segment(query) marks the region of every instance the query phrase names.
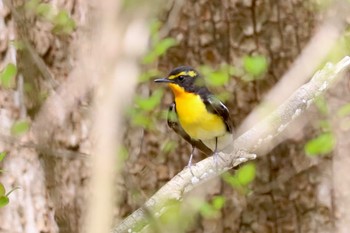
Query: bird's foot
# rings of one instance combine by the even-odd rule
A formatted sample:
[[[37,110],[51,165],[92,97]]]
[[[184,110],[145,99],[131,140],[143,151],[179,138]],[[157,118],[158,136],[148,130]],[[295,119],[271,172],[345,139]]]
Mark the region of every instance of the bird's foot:
[[[213,158],[215,165],[215,169],[217,172],[218,168],[218,163],[219,153],[216,151],[214,151]]]
[[[217,172],[219,169],[219,164],[218,166],[219,160],[220,159],[225,162],[227,162],[227,160],[225,160],[221,155],[220,157],[220,153],[216,151],[214,151],[213,155],[213,159],[215,164],[215,168]]]
[[[189,163],[187,166],[190,171],[191,175],[194,177],[195,176],[193,172],[192,167],[193,165]],[[195,163],[194,166],[196,165]]]

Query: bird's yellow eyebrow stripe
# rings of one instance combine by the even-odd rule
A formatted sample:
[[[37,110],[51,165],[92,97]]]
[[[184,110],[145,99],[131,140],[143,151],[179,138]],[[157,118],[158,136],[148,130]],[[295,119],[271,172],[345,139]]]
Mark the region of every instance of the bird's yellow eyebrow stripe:
[[[170,79],[174,79],[180,76],[185,75],[192,77],[198,76],[196,75],[198,74],[194,71],[183,71],[179,73],[174,75],[171,75],[167,78]]]

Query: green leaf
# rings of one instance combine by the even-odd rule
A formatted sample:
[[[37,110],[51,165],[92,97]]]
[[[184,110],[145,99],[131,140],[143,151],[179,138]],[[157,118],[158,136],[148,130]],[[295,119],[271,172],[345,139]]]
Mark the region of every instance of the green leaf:
[[[240,185],[239,181],[235,175],[231,175],[231,174],[227,172],[223,174],[222,177],[226,183],[227,183],[234,188],[237,187],[241,187],[241,183]]]
[[[236,171],[234,175],[231,175],[231,174],[227,172],[222,175],[223,180],[234,188],[235,188],[245,193],[248,191],[246,186],[250,184],[255,178],[256,174],[256,167],[254,163],[248,163],[246,164],[245,164]]]
[[[167,208],[166,212],[163,213],[159,218],[159,220],[163,223],[169,224],[170,223],[179,222],[181,218],[180,212],[181,210],[179,202],[172,201],[168,201],[166,204]]]
[[[333,134],[329,133],[324,133],[307,142],[305,146],[304,145],[304,149],[307,155],[310,156],[324,155],[329,153],[334,149],[336,142],[335,138],[334,138]]]
[[[166,38],[157,43],[154,49],[155,52],[157,56],[161,56],[162,55],[171,47],[172,47],[177,44],[177,41],[173,38]]]
[[[199,69],[200,73],[205,77],[209,76],[211,72],[212,74],[213,70],[210,66],[204,65],[202,66],[200,66]]]
[[[157,43],[159,39],[159,30],[161,26],[161,22],[159,20],[155,20],[151,22],[150,27],[150,33],[152,40],[153,43]]]
[[[171,47],[172,47],[177,44],[177,41],[173,38],[165,38],[157,43],[151,51],[143,58],[143,62],[144,64],[148,64],[151,63],[157,59],[162,55]]]
[[[55,12],[54,8],[49,4],[47,3],[40,3],[35,9],[35,13],[39,16],[44,18],[48,20],[52,20],[54,18]]]
[[[140,110],[134,110],[130,112],[131,114],[131,123],[135,126],[141,127],[144,128],[149,129],[153,127],[153,123],[150,117],[145,117],[145,112]]]
[[[341,107],[337,110],[337,116],[340,117],[344,117],[350,115],[350,103],[349,103],[347,104],[346,104]]]
[[[319,111],[324,115],[328,115],[329,110],[328,109],[327,103],[324,97],[322,96],[320,96],[314,99],[316,100],[314,102]]]
[[[30,126],[28,122],[26,121],[18,121],[14,123],[11,128],[11,133],[16,136],[18,136],[25,133],[29,130]]]
[[[138,0],[124,0],[122,1],[122,5],[121,9],[123,9],[123,13],[124,13],[129,10],[131,10],[137,7],[140,7],[140,1]]]
[[[118,155],[119,157],[122,161],[126,161],[127,160],[129,156],[129,152],[127,148],[126,147],[122,145],[123,146],[120,146]]]
[[[175,149],[177,146],[177,142],[172,140],[167,140],[162,144],[161,148],[162,152],[167,153],[171,152],[171,151],[175,150]]]
[[[222,209],[225,203],[225,201],[226,201],[224,196],[216,196],[213,198],[212,205],[214,208],[214,209],[218,210]]]
[[[0,74],[0,81],[1,85],[5,88],[10,88],[14,86],[14,77],[16,76],[17,72],[17,68],[14,64],[10,63],[9,63]]]
[[[18,50],[23,50],[25,48],[25,44],[22,40],[18,39],[16,40],[12,40],[10,43]]]
[[[220,71],[222,70],[211,73],[209,76],[208,75],[206,80],[208,85],[211,86],[222,86],[228,83],[230,75],[225,71]]]
[[[232,93],[228,91],[223,91],[219,93],[215,96],[219,99],[219,100],[223,102],[227,102],[232,96]]]
[[[218,213],[218,211],[217,210],[213,208],[213,206],[208,203],[204,202],[200,207],[200,212],[202,216],[206,218],[210,218],[215,217]]]
[[[244,164],[242,167],[238,169],[237,173],[237,177],[240,184],[245,186],[251,183],[255,178],[256,172],[256,168],[254,163],[246,163],[248,164]]]
[[[323,132],[329,132],[331,129],[331,125],[329,121],[327,120],[321,120],[318,122],[318,126],[322,129]]]
[[[7,153],[5,152],[1,152],[0,155],[0,162],[3,160]]]
[[[0,184],[0,196],[4,196],[6,192],[5,188],[1,182]]]
[[[61,33],[68,34],[72,32],[75,28],[76,26],[75,22],[70,16],[68,12],[64,10],[61,10],[53,19],[54,29],[53,27],[53,32],[56,33],[60,34]]]
[[[35,10],[38,6],[40,4],[40,0],[28,0],[30,1],[26,1],[25,5],[25,9],[28,10],[30,10],[35,11]]]
[[[150,97],[146,98],[136,97],[136,103],[138,106],[140,108],[145,111],[150,111],[154,109],[154,108],[160,104],[163,95],[163,91],[159,89],[155,91],[154,91],[152,95]]]
[[[246,72],[254,76],[259,76],[266,72],[267,70],[268,63],[266,58],[264,56],[258,55],[256,56],[247,56],[243,57],[243,66]]]
[[[0,196],[0,208],[6,206],[9,202],[9,198],[6,196]]]
[[[150,80],[160,76],[160,72],[158,70],[152,69],[153,70],[149,70],[145,72],[143,72],[139,78],[139,82],[146,82]]]
[[[215,87],[222,86],[228,83],[229,81],[230,76],[235,74],[236,72],[236,68],[232,66],[226,64],[222,64],[218,69],[214,71],[211,67],[207,66],[200,66],[199,69],[200,73],[205,77],[205,80],[208,86],[213,86]]]

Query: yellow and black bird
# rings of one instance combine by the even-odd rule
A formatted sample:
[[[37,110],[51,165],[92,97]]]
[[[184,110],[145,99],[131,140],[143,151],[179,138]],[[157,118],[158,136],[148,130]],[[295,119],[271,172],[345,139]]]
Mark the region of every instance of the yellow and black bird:
[[[167,83],[174,95],[174,101],[170,106],[168,114],[168,124],[175,132],[181,136],[192,145],[192,150],[188,166],[192,173],[191,167],[193,155],[195,148],[199,149],[207,155],[214,154],[215,163],[217,163],[217,152],[222,150],[233,142],[233,127],[229,112],[226,106],[216,97],[211,93],[205,85],[203,77],[194,69],[188,66],[180,66],[171,71],[166,78],[156,79],[155,82],[160,83]]]

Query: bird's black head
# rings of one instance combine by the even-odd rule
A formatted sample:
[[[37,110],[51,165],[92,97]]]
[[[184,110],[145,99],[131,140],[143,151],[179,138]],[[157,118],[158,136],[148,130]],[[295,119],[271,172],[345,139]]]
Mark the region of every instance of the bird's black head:
[[[171,88],[172,87],[178,86],[189,92],[194,92],[198,89],[205,86],[201,76],[200,75],[194,68],[187,66],[181,66],[174,69],[170,72],[166,78],[158,79],[155,80],[155,82],[159,82],[169,83]]]

